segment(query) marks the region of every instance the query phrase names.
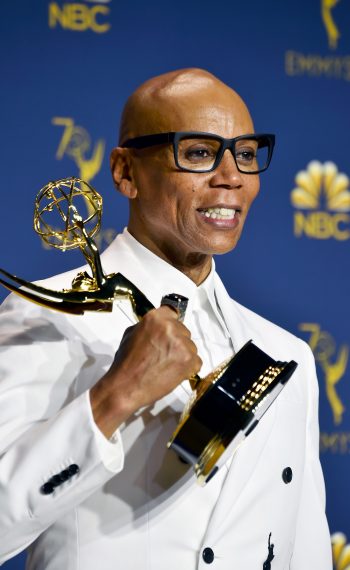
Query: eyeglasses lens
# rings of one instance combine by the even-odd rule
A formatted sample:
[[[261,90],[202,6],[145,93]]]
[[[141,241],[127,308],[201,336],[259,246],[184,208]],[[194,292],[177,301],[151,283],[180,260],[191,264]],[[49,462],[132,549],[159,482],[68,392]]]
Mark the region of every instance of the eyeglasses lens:
[[[237,164],[240,170],[247,173],[258,172],[265,169],[268,164],[269,150],[269,142],[265,139],[258,140],[254,139],[243,139],[237,141],[235,147],[235,155]]]
[[[178,143],[178,163],[181,168],[194,171],[208,171],[212,169],[221,146],[221,142],[215,139],[207,138],[198,138],[193,137],[181,139]],[[252,173],[264,170],[268,163],[269,151],[269,143],[267,139],[263,138],[258,140],[254,139],[243,139],[236,141],[234,151],[238,168],[243,172]]]
[[[191,170],[209,170],[213,167],[216,157],[221,145],[220,141],[208,138],[188,138],[184,139],[181,139],[178,144],[178,162],[180,167]]]

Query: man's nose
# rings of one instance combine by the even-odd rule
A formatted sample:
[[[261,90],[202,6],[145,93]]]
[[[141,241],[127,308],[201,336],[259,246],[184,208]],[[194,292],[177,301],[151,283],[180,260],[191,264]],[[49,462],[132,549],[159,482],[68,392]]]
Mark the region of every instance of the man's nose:
[[[233,188],[237,188],[241,187],[243,182],[242,173],[238,169],[232,152],[230,149],[226,149],[223,155],[220,163],[218,167],[213,171],[213,175],[211,181],[213,186],[222,186],[229,189]]]

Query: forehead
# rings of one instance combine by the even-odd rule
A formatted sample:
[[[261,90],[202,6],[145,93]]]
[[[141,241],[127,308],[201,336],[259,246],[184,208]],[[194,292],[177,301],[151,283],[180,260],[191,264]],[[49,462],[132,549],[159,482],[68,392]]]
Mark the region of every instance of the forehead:
[[[186,89],[174,87],[160,90],[144,96],[137,107],[135,116],[136,120],[132,136],[171,131],[201,131],[214,133],[226,137],[232,137],[253,132],[253,124],[247,108],[242,100],[234,91],[218,82],[210,85],[201,86],[191,85]]]

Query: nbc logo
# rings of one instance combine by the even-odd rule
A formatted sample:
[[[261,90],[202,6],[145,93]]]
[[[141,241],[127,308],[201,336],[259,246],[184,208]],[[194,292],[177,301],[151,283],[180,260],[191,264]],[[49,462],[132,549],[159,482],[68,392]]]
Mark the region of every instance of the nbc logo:
[[[86,0],[87,3],[67,1],[62,3],[62,0],[48,3],[48,23],[50,28],[60,28],[77,32],[83,32],[89,30],[99,34],[108,32],[112,28],[109,20],[111,11],[109,6],[110,0]]]
[[[333,562],[334,566],[334,570],[350,570],[350,546],[347,542],[347,539],[345,534],[341,532],[333,533],[331,537],[332,544]]]
[[[343,173],[339,173],[335,163],[328,161],[324,163],[315,160],[308,163],[306,170],[299,171],[295,178],[296,187],[291,191],[291,202],[295,209],[294,216],[294,236],[299,237],[304,236],[315,239],[324,239],[333,238],[337,240],[345,240],[350,238],[350,202],[349,177]]]

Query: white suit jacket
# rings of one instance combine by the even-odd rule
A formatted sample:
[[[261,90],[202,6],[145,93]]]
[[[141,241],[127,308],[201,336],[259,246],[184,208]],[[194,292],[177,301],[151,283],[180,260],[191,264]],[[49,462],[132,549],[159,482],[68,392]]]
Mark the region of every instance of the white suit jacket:
[[[318,390],[313,356],[305,343],[233,301],[216,274],[215,295],[237,352],[249,339],[276,360],[296,360],[298,368],[282,392],[232,458],[204,488],[199,487],[192,472],[166,445],[188,396],[181,386],[154,405],[136,414],[123,426],[113,442],[104,439],[94,424],[89,403],[88,391],[109,367],[124,331],[132,322],[131,308],[127,302],[115,303],[113,313],[69,316],[44,309],[11,295],[3,305],[0,323],[0,564],[29,545],[28,567],[32,570],[189,570],[195,569],[242,570],[332,570],[330,540],[325,514],[325,490],[318,454],[319,437],[317,412]],[[122,235],[101,255],[105,273],[120,271],[145,293],[155,306],[159,306],[162,295],[173,291],[162,291],[162,284],[132,257]],[[55,289],[69,286],[75,271],[45,281],[46,286]],[[64,473],[65,480],[51,492],[43,492],[54,476]],[[204,525],[201,508],[211,509],[210,523]]]

